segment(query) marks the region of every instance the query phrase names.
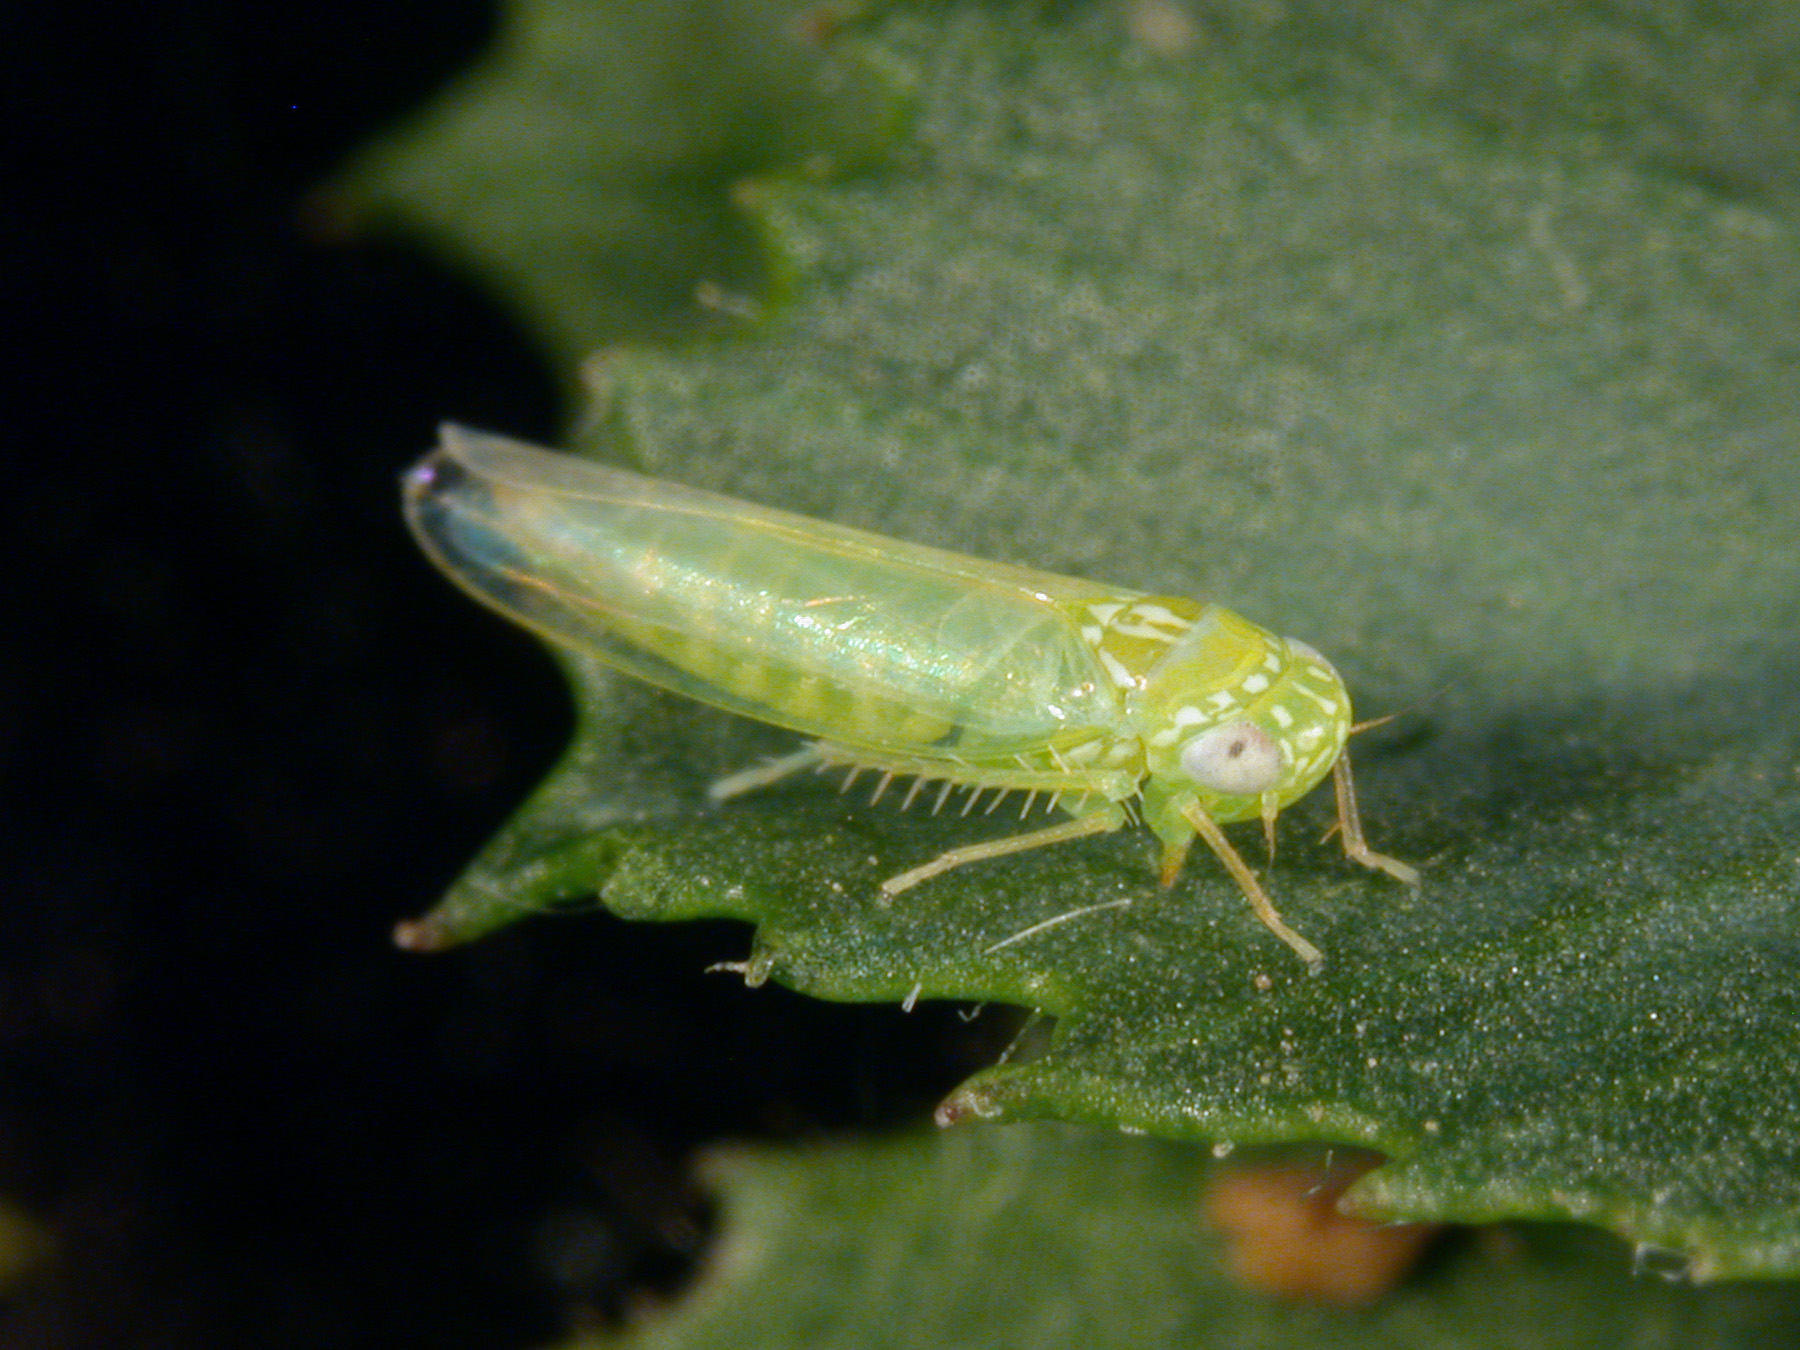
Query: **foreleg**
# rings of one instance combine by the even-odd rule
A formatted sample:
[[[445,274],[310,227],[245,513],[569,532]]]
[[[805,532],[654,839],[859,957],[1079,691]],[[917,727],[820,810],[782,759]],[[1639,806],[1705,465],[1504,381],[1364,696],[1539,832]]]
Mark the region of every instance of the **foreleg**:
[[[1338,826],[1344,850],[1348,857],[1370,868],[1382,871],[1406,884],[1419,885],[1419,873],[1411,866],[1373,849],[1365,839],[1356,801],[1348,751],[1339,754],[1333,772],[1338,815]]]
[[[1294,950],[1314,973],[1323,966],[1323,957],[1321,952],[1284,922],[1253,872],[1229,841],[1220,825],[1196,803],[1184,808],[1182,815],[1209,846],[1237,883],[1259,920],[1273,933]]]

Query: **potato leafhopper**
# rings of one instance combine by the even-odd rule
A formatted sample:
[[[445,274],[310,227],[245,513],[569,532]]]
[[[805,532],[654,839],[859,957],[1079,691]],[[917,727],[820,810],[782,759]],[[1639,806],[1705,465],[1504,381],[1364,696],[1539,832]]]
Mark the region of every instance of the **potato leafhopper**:
[[[430,557],[476,598],[550,639],[666,690],[806,736],[799,752],[718,781],[710,794],[719,801],[812,766],[878,774],[878,792],[909,778],[908,805],[923,792],[940,808],[951,790],[1022,797],[1067,816],[1041,828],[951,850],[882,883],[889,897],[954,867],[1118,829],[1139,817],[1161,841],[1161,881],[1172,884],[1196,835],[1220,858],[1263,923],[1314,968],[1321,952],[1286,925],[1221,826],[1259,818],[1272,842],[1277,813],[1333,774],[1341,842],[1349,858],[1413,883],[1414,869],[1373,850],[1363,838],[1345,746],[1352,727],[1350,700],[1335,669],[1309,645],[1271,633],[1215,603],[1162,596],[969,557],[744,502],[449,425],[438,448],[406,476],[407,520]]]

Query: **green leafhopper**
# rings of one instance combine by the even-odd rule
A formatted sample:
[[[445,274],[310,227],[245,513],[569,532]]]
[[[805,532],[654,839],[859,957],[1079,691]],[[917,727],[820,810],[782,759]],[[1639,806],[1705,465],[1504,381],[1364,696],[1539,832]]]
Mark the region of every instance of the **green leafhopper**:
[[[739,501],[447,424],[439,447],[405,477],[406,518],[425,551],[472,596],[550,639],[676,694],[801,733],[809,742],[795,754],[715,783],[717,801],[812,766],[878,774],[877,798],[896,779],[912,779],[907,804],[931,784],[936,807],[955,788],[997,799],[1015,791],[1068,815],[1047,827],[953,850],[882,883],[887,897],[964,864],[1116,830],[1139,816],[1161,841],[1161,881],[1172,884],[1196,835],[1226,866],[1261,921],[1314,968],[1321,953],[1286,925],[1221,826],[1260,818],[1271,843],[1277,813],[1333,773],[1341,841],[1349,858],[1413,883],[1414,869],[1373,850],[1363,838],[1345,746],[1352,727],[1350,701],[1335,669],[1309,645],[1280,637],[1215,604],[1142,592],[974,558]]]

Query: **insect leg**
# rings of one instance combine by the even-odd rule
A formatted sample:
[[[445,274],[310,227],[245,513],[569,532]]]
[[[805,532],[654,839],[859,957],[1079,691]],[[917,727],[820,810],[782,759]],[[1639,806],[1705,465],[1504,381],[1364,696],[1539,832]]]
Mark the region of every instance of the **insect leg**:
[[[716,803],[771,784],[805,768],[819,764],[822,760],[817,744],[809,744],[788,755],[773,759],[763,764],[727,775],[711,784],[708,789],[708,798]]]
[[[1191,839],[1166,845],[1161,856],[1159,871],[1159,882],[1165,888],[1171,887],[1181,872],[1191,843]]]
[[[891,897],[923,881],[964,864],[1021,852],[1119,829],[1124,823],[1123,811],[1115,804],[1086,815],[1076,817],[1036,831],[949,850],[931,861],[890,878],[880,885],[885,896]]]
[[[1221,826],[1196,803],[1183,808],[1182,815],[1208,845],[1237,882],[1259,920],[1288,946],[1315,972],[1323,966],[1323,953],[1285,924],[1253,872],[1229,842]]]
[[[946,799],[956,785],[953,779],[945,779],[933,805],[931,813],[935,816],[940,812]]]
[[[1412,866],[1372,849],[1365,840],[1357,806],[1348,753],[1339,754],[1333,771],[1340,832],[1345,853],[1350,858],[1368,867],[1382,871],[1406,884],[1419,885],[1419,874]]]

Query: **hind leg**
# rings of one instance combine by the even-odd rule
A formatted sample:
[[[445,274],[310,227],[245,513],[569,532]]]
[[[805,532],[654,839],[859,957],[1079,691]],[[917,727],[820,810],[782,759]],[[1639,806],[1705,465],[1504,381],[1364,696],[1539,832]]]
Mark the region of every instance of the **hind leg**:
[[[931,861],[890,878],[881,884],[884,896],[891,897],[923,881],[965,864],[1118,830],[1125,822],[1124,809],[1116,805],[1110,805],[1100,810],[1038,830],[949,850]]]
[[[770,785],[803,770],[824,763],[818,743],[809,743],[798,750],[757,766],[735,772],[715,781],[708,787],[708,798],[715,803]]]

